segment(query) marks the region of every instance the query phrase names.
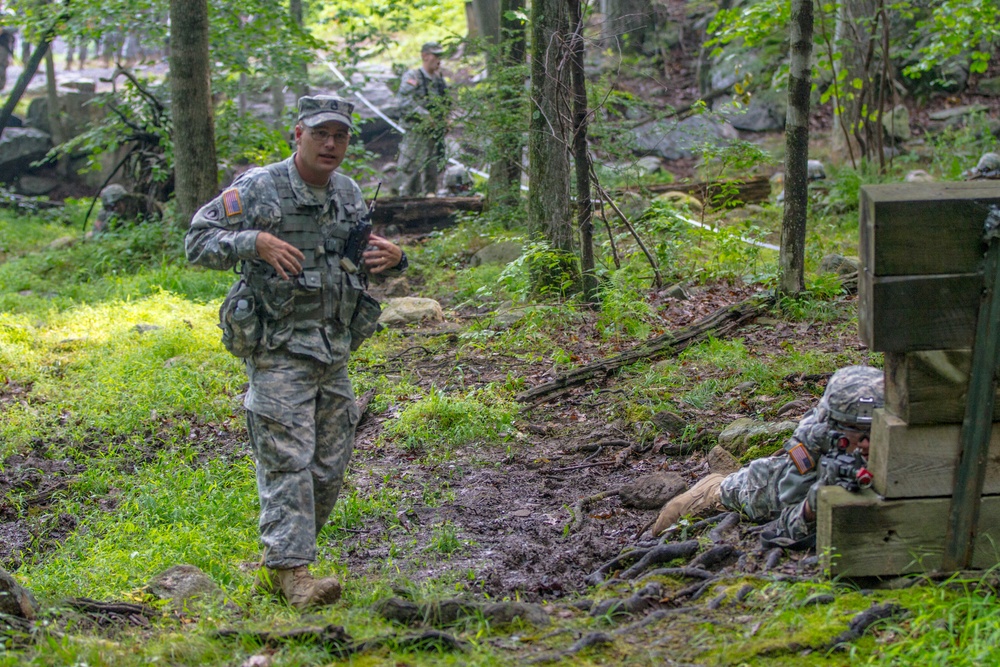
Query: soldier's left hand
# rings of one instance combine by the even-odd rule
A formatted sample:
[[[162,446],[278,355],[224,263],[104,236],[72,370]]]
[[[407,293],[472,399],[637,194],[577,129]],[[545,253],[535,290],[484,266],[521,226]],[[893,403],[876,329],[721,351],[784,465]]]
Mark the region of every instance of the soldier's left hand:
[[[368,248],[363,253],[364,262],[370,272],[376,274],[399,265],[402,257],[402,249],[387,239],[374,233],[370,235]]]

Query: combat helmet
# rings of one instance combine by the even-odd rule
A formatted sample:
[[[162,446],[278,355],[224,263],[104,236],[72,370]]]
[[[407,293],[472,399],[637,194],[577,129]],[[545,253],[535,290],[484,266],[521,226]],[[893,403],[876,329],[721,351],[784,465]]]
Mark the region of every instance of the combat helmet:
[[[468,171],[463,165],[451,165],[445,171],[443,178],[445,187],[448,191],[456,193],[468,190],[472,184],[472,180]]]
[[[116,184],[110,184],[101,190],[100,197],[102,204],[106,209],[110,209],[119,201],[127,195],[127,191],[122,185]]]
[[[884,372],[868,366],[848,366],[836,371],[830,379],[820,403],[821,407],[825,408],[829,419],[842,426],[868,430],[872,422],[874,409],[884,407]]]
[[[1000,175],[1000,155],[994,152],[987,152],[981,156],[975,168],[977,175],[988,178]]]

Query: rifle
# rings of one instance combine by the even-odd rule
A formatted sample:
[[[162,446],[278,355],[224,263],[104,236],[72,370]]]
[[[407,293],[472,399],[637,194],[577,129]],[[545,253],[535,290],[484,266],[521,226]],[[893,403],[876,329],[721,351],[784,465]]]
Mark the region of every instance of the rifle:
[[[873,476],[867,468],[867,462],[861,452],[856,450],[852,453],[847,453],[841,444],[843,435],[834,431],[831,435],[831,447],[829,453],[823,455],[820,459],[820,464],[827,473],[826,478],[835,484],[852,492],[856,492],[871,486],[873,481]]]
[[[358,274],[363,261],[363,254],[368,244],[372,230],[371,216],[373,212],[379,191],[382,183],[379,182],[372,200],[365,214],[351,228],[345,247],[344,254],[340,261],[341,268],[352,274]]]

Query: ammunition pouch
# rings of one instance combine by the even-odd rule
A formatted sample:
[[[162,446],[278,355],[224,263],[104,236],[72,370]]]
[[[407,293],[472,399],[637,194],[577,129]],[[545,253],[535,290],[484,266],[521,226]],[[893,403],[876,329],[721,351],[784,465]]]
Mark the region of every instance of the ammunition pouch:
[[[262,324],[259,303],[254,290],[246,280],[241,278],[229,290],[220,308],[218,325],[222,331],[222,342],[227,351],[239,358],[245,358],[252,355],[262,338]]]
[[[366,339],[372,336],[379,328],[378,320],[381,313],[381,306],[378,301],[365,292],[360,292],[349,327],[351,335],[351,350],[356,351]]]

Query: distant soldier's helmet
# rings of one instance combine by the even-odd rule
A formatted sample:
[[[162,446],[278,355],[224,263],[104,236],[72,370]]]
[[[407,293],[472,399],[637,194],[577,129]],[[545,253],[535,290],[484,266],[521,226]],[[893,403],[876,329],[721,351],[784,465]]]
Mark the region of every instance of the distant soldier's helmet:
[[[472,184],[472,180],[468,171],[464,166],[458,165],[451,165],[446,170],[444,176],[444,184],[447,189],[453,191],[463,191],[469,189]]]
[[[976,166],[976,171],[980,174],[993,173],[1000,172],[1000,155],[993,152],[989,152],[982,155]]]
[[[868,366],[848,366],[835,372],[829,381],[819,406],[825,409],[830,420],[841,426],[863,430],[870,430],[874,409],[884,407],[884,372]]]
[[[112,184],[107,186],[101,191],[100,196],[101,201],[104,208],[108,209],[112,207],[127,195],[127,191],[123,186],[116,184]]]

